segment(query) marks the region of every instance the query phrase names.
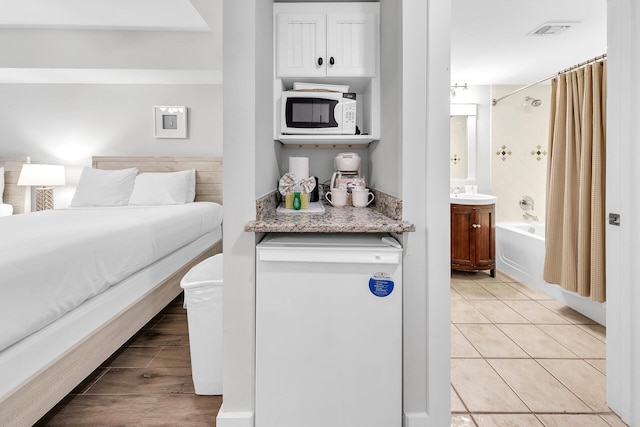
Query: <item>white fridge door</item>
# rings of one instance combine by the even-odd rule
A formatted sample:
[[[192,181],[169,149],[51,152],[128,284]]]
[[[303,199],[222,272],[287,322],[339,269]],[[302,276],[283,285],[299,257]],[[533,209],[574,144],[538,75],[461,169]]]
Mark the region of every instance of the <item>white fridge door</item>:
[[[266,247],[258,247],[256,314],[256,427],[400,427],[402,423],[402,291],[401,250],[384,245],[373,247],[358,246],[354,247],[308,246],[286,246],[286,252],[293,256],[293,260],[284,259],[282,249]],[[300,261],[301,254],[310,255],[307,262]],[[338,261],[326,262],[332,258]]]

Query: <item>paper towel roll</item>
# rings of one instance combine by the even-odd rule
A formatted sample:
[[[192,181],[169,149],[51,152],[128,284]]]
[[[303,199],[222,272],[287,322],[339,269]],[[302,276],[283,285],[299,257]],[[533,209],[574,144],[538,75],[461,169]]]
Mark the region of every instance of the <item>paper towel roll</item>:
[[[296,181],[300,181],[300,180],[309,178],[309,157],[289,157],[289,172],[295,174]]]

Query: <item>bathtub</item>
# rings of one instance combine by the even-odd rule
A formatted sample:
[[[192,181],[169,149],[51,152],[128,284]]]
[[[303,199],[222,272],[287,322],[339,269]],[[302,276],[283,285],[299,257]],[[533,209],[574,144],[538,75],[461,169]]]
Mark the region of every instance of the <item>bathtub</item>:
[[[605,326],[606,320],[606,303],[597,303],[586,297],[582,297],[575,293],[567,291],[556,284],[547,283],[543,279],[545,248],[545,232],[543,223],[535,222],[501,222],[496,224],[495,230],[496,246],[496,268],[501,272],[533,288],[570,307],[600,324]]]

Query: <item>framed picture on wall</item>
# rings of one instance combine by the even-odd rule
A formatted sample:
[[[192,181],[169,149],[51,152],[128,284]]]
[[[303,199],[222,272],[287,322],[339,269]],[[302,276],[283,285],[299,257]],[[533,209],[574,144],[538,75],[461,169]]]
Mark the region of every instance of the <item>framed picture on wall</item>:
[[[187,108],[184,106],[154,106],[154,114],[155,136],[157,138],[187,138]]]

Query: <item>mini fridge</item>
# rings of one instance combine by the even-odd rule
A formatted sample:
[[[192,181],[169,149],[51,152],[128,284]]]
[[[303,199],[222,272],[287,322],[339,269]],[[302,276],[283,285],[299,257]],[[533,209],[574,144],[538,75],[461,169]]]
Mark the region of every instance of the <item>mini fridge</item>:
[[[377,234],[269,234],[256,248],[256,368],[255,427],[400,427],[402,423],[402,249],[399,243],[389,235]]]

